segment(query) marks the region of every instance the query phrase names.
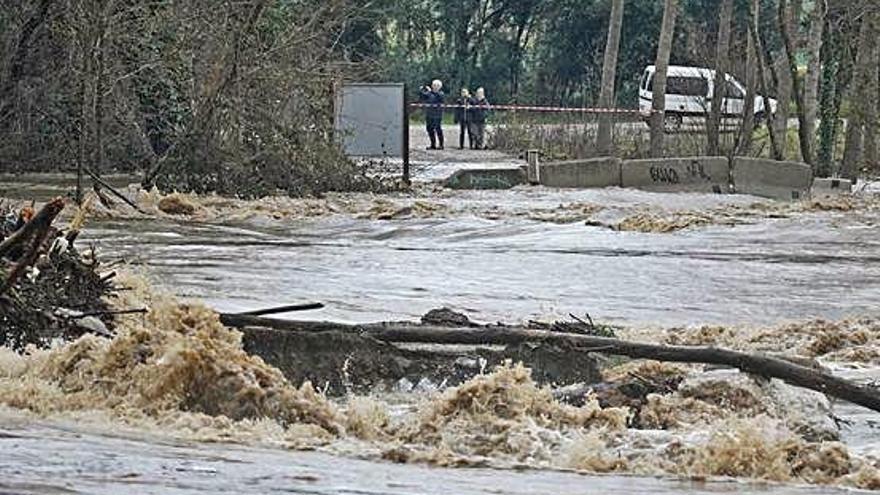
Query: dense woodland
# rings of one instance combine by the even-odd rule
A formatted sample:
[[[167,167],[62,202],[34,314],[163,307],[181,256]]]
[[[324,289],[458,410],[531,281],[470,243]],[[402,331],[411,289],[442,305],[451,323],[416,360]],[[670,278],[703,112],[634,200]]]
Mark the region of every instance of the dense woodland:
[[[3,0],[0,15],[0,170],[73,170],[80,166],[97,174],[118,170],[139,171],[147,186],[256,195],[282,190],[295,194],[373,186],[338,152],[331,133],[334,86],[344,80],[405,80],[413,90],[433,78],[443,79],[448,91],[485,86],[491,101],[567,105],[636,106],[638,80],[645,66],[657,62],[722,68],[748,83],[749,90],[785,101],[770,126],[771,157],[809,161],[820,175],[877,171],[880,4],[874,0],[335,0],[320,2],[284,0],[153,0]],[[711,117],[706,132],[706,153],[747,153],[756,122],[747,114],[735,149],[722,149]],[[656,154],[663,154],[663,136],[655,122],[652,140]],[[788,129],[789,118],[799,119],[799,130]]]

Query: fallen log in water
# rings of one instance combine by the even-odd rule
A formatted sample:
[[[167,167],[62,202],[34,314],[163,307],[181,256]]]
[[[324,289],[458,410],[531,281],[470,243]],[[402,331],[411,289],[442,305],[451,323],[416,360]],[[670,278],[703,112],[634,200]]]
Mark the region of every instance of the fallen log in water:
[[[311,303],[306,303],[287,305],[261,309],[238,313],[238,315],[253,316],[260,316],[292,312],[296,312],[322,309],[325,304],[318,302],[313,302]]]
[[[474,328],[454,328],[401,323],[358,325],[335,324],[328,322],[306,322],[279,320],[237,315],[223,315],[224,323],[231,326],[259,326],[289,331],[319,332],[324,331],[355,332],[383,342],[400,343],[452,344],[467,345],[513,345],[532,342],[575,346],[585,352],[594,352],[660,361],[722,365],[733,367],[745,372],[770,378],[778,378],[789,384],[817,391],[880,412],[880,390],[852,382],[822,371],[770,356],[710,347],[660,345],[628,341],[612,338],[502,326],[489,326]]]
[[[240,328],[248,326],[270,328],[275,330],[309,332],[340,331],[352,332],[350,331],[356,331],[358,327],[351,325],[342,324],[333,322],[311,321],[296,321],[261,317],[246,313],[220,313],[220,319],[223,324],[232,327]]]

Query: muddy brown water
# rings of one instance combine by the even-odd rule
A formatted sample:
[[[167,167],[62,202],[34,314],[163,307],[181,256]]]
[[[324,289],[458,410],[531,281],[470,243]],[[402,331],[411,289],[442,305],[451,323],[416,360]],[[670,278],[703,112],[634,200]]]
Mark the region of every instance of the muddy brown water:
[[[515,322],[530,319],[549,319],[588,312],[594,318],[627,325],[768,324],[818,317],[836,319],[851,315],[875,314],[880,290],[880,234],[877,215],[825,213],[762,220],[735,227],[711,226],[669,234],[626,233],[577,223],[556,224],[515,217],[490,220],[464,213],[446,218],[406,218],[387,221],[360,219],[340,215],[290,221],[252,221],[236,224],[195,224],[164,219],[92,222],[82,241],[93,243],[107,259],[120,258],[144,267],[153,279],[183,296],[202,299],[220,310],[233,311],[306,300],[326,303],[325,310],[294,315],[298,318],[341,320],[355,322],[414,318],[439,305],[465,312],[474,320]],[[26,422],[0,412],[0,493],[329,493],[733,493],[836,493],[831,489],[744,483],[697,483],[651,478],[576,475],[571,473],[435,469],[339,458],[323,454],[206,444],[178,444],[151,437],[118,438],[112,428],[89,430],[75,424]],[[498,192],[464,192],[450,199],[460,206],[494,204],[536,209],[571,202],[588,202],[605,206],[607,215],[624,215],[633,205],[697,209],[753,202],[754,198],[685,194],[654,194],[628,190],[560,191],[539,188]],[[844,434],[849,445],[862,452],[880,453],[876,414],[845,405],[837,413],[855,422]],[[38,199],[67,191],[68,180],[20,177],[0,180],[0,196]]]
[[[361,322],[416,318],[435,307],[446,306],[468,314],[473,320],[515,322],[530,319],[566,318],[569,312],[624,324],[673,325],[707,323],[732,324],[767,324],[818,317],[833,319],[875,313],[880,287],[880,231],[869,221],[835,213],[769,221],[736,227],[713,226],[665,235],[621,232],[579,224],[557,225],[516,218],[489,220],[471,216],[383,221],[337,217],[258,225],[195,225],[158,221],[112,221],[93,224],[85,235],[107,256],[146,266],[150,274],[182,295],[202,299],[222,310],[241,310],[312,300],[325,302],[326,309],[295,315],[300,318]],[[594,202],[662,200],[658,195],[620,190],[594,193],[546,191],[545,203],[585,200]],[[514,192],[464,194],[461,201],[533,201]],[[687,195],[694,204],[716,202],[716,197]]]
[[[112,494],[125,493],[182,495],[211,493],[248,494],[395,495],[413,494],[434,495],[471,495],[486,494],[531,495],[555,493],[573,495],[601,493],[626,495],[686,493],[696,495],[725,494],[756,494],[799,495],[861,493],[857,491],[760,483],[683,481],[665,478],[584,475],[564,472],[525,470],[516,471],[481,469],[442,469],[340,458],[318,452],[288,452],[262,448],[175,442],[87,431],[73,424],[29,424],[0,427],[0,447],[5,452],[0,461],[0,493],[29,494]]]
[[[29,424],[0,427],[0,447],[5,452],[0,461],[0,493],[29,494],[114,494],[123,493],[188,495],[211,493],[249,494],[396,495],[412,494],[435,495],[447,494],[470,495],[487,494],[530,495],[554,493],[573,495],[598,493],[627,495],[686,493],[696,495],[725,494],[762,494],[793,495],[870,493],[824,487],[787,486],[763,483],[685,481],[666,478],[586,475],[556,471],[469,469],[443,469],[341,458],[317,452],[288,452],[262,448],[177,442],[89,431],[74,424]]]

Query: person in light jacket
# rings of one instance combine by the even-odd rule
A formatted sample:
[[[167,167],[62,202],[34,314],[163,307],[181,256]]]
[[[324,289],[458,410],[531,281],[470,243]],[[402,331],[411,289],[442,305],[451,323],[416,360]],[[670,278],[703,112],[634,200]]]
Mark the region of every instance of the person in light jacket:
[[[430,87],[426,86],[422,88],[420,94],[422,103],[430,106],[425,108],[426,128],[431,143],[429,149],[444,149],[444,138],[442,129],[443,107],[445,96],[442,90],[442,82],[439,80],[434,80]]]
[[[468,89],[462,88],[460,98],[456,100],[456,106],[454,116],[454,122],[458,124],[460,129],[459,140],[459,149],[464,149],[465,141],[465,134],[467,134],[469,144],[472,149],[474,146],[474,139],[469,126],[469,109],[473,101]]]
[[[470,133],[473,139],[471,149],[484,149],[486,145],[484,144],[486,123],[490,107],[485,95],[485,90],[481,87],[476,90],[469,111],[469,124]]]

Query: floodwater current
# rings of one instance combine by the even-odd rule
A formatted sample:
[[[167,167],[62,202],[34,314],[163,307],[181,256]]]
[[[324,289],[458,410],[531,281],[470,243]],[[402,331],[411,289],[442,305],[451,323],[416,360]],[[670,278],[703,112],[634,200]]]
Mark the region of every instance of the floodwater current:
[[[201,299],[220,311],[237,311],[302,301],[321,301],[326,308],[294,317],[359,322],[416,318],[435,307],[446,306],[484,322],[566,318],[569,313],[624,325],[675,326],[707,323],[757,325],[818,317],[832,319],[877,313],[876,301],[880,298],[880,214],[824,212],[759,219],[734,226],[712,225],[665,234],[616,231],[603,226],[537,220],[526,215],[502,213],[551,209],[561,204],[586,203],[602,206],[599,216],[610,221],[625,217],[633,208],[685,210],[745,206],[756,198],[692,194],[655,194],[628,190],[564,191],[536,188],[507,191],[462,192],[434,198],[452,214],[382,220],[335,214],[290,220],[256,219],[241,222],[197,223],[168,219],[104,220],[90,223],[82,241],[94,244],[104,259],[122,258],[180,296]],[[188,443],[60,421],[34,422],[2,410],[0,422],[0,493],[304,493],[337,494],[493,493],[515,494],[576,493],[836,493],[833,489],[731,482],[699,482],[624,476],[590,476],[551,471],[450,470],[337,457],[321,452],[290,452],[259,447]],[[861,449],[874,450],[880,437],[870,426],[878,417],[853,406],[837,413],[857,420],[850,438]],[[63,191],[20,179],[0,182],[0,197],[40,198]],[[489,205],[503,212],[490,218],[476,213]]]
[[[622,232],[577,223],[559,224],[518,217],[487,219],[465,214],[444,218],[416,218],[381,221],[340,216],[253,225],[196,225],[158,221],[112,221],[93,224],[86,234],[106,256],[148,266],[147,272],[182,295],[201,299],[222,310],[242,310],[306,300],[323,301],[327,309],[295,316],[358,322],[416,318],[434,307],[446,306],[487,322],[564,317],[571,313],[624,324],[674,325],[704,323],[765,324],[816,317],[835,319],[874,312],[880,292],[880,233],[871,220],[840,214],[809,215],[733,227],[713,226],[666,234]],[[564,192],[548,191],[466,192],[446,199],[466,211],[468,204],[513,202],[526,209],[572,202],[587,202],[607,206],[606,216],[621,215],[630,204],[660,204],[664,195],[624,190]],[[682,206],[700,208],[732,201],[706,195],[677,195]]]

